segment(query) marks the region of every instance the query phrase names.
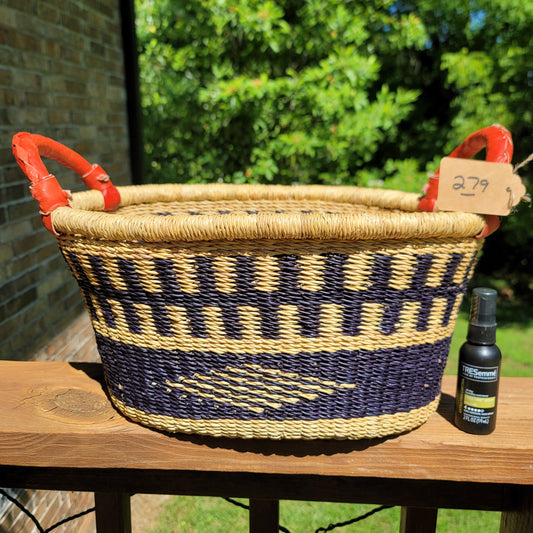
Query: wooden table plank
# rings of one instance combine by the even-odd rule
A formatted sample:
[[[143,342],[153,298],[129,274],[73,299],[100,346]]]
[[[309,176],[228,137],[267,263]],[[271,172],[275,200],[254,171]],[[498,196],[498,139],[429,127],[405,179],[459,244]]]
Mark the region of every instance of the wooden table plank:
[[[428,505],[438,507],[445,498],[458,507],[468,506],[468,501],[475,500],[474,508],[483,508],[483,497],[490,498],[486,508],[512,508],[518,493],[513,492],[515,487],[533,484],[533,379],[509,378],[502,379],[497,430],[490,436],[467,435],[454,427],[452,420],[455,377],[444,377],[443,398],[438,412],[423,426],[407,434],[389,438],[364,441],[251,441],[164,434],[127,421],[110,405],[101,382],[101,366],[96,364],[41,363],[0,361],[0,486],[10,486],[16,480],[23,480],[32,487],[41,482],[49,489],[55,476],[61,476],[57,483],[71,481],[71,488],[94,490],[100,476],[106,473],[106,491],[121,492],[126,486],[135,491],[199,494],[218,494],[216,483],[222,484],[229,494],[263,499],[288,498],[339,500],[362,496],[365,502],[365,488],[371,496],[388,490],[405,491],[401,504],[414,506],[426,492],[439,484],[439,492]],[[243,482],[251,492],[242,493]]]
[[[92,492],[119,492],[244,498],[360,503],[413,507],[427,506],[437,508],[472,509],[499,511],[506,510],[513,511],[522,509],[524,504],[523,485],[514,485],[510,479],[508,484],[454,482],[423,480],[408,480],[388,478],[250,473],[205,471],[120,469],[89,469],[0,466],[0,486],[55,490],[66,490]]]

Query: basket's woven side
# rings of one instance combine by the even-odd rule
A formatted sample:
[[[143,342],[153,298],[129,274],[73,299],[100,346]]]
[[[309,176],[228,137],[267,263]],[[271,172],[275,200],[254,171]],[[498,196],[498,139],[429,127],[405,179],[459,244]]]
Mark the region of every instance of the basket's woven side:
[[[381,436],[407,430],[422,424],[437,407],[441,379],[457,312],[481,243],[473,239],[452,239],[369,242],[291,242],[121,243],[62,236],[58,242],[81,288],[94,326],[111,396],[120,410],[137,421],[165,430],[234,437],[283,438],[359,438]]]

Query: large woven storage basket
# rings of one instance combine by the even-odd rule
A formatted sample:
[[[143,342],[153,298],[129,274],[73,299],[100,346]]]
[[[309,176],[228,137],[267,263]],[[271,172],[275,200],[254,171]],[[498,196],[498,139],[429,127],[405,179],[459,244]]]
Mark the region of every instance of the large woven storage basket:
[[[17,159],[32,182],[47,227],[56,233],[58,244],[81,289],[93,325],[111,399],[119,411],[134,421],[166,431],[229,437],[284,439],[354,439],[380,437],[410,430],[422,424],[438,407],[441,380],[458,309],[483,240],[474,238],[485,228],[485,218],[474,214],[417,212],[419,197],[415,194],[352,187],[211,185],[149,185],[114,188],[97,165],[81,168],[73,153],[47,138],[20,133],[13,143]],[[39,167],[39,155],[32,159],[28,145],[44,155],[58,160],[82,174],[88,186],[102,189],[74,194],[72,199],[59,202],[56,180]]]

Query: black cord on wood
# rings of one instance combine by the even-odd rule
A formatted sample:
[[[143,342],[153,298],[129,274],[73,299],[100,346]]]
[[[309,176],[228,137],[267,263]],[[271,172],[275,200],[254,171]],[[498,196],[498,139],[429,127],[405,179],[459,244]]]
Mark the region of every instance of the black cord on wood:
[[[391,506],[383,505],[373,509],[366,513],[348,521],[335,524],[331,524],[325,528],[320,528],[315,531],[315,533],[319,533],[331,531],[336,528],[341,527],[347,526],[352,524],[363,520],[371,516],[376,513],[381,511],[393,507]]]
[[[62,525],[71,521],[82,517],[90,513],[95,511],[95,507],[90,508],[86,510],[71,516],[56,523],[46,529],[43,528],[35,516],[22,504],[15,498],[11,496],[4,490],[0,488],[0,494],[22,511],[33,523],[39,532],[40,533],[48,533],[52,531]]]
[[[340,522],[335,524],[330,524],[325,528],[318,528],[314,533],[323,533],[331,531],[339,527],[344,527],[363,520],[371,516],[376,513],[381,511],[393,507],[389,505],[382,505],[371,510],[364,514],[350,520],[344,522]],[[247,510],[249,510],[249,505],[244,504],[232,498],[226,497],[224,499],[230,503]],[[278,529],[284,533],[292,533],[288,529],[283,526],[279,525]]]

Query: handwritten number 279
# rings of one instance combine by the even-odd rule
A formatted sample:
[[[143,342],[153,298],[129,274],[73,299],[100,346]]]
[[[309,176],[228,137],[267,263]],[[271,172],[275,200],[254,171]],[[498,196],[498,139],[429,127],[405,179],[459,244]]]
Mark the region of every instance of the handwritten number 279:
[[[464,191],[460,193],[463,196],[474,196],[478,192],[484,193],[488,186],[490,182],[486,179],[481,179],[475,176],[469,176],[465,178],[461,174],[454,177],[453,189],[457,191]]]

